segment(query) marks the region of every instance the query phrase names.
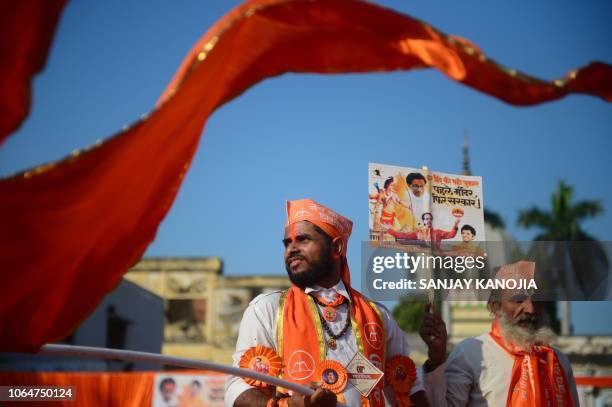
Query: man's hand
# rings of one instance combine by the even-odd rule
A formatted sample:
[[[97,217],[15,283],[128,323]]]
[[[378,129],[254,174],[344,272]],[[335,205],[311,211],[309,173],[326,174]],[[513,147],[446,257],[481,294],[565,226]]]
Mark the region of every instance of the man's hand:
[[[433,370],[443,363],[446,357],[447,334],[445,325],[439,314],[431,312],[432,308],[431,302],[426,304],[421,327],[419,332],[421,337],[428,346],[428,360],[425,365],[425,373],[429,372]]]
[[[315,393],[309,396],[297,394],[286,399],[289,407],[335,407],[337,404],[337,399],[334,393],[320,387],[320,383],[311,383],[309,387],[315,390]],[[266,406],[268,401],[273,394],[268,393],[259,388],[253,388],[243,392],[236,400],[233,407],[253,407]]]
[[[315,390],[315,393],[309,396],[299,395],[294,395],[288,399],[288,407],[335,407],[337,404],[337,397],[332,391],[321,388],[319,384],[314,383],[309,386]]]

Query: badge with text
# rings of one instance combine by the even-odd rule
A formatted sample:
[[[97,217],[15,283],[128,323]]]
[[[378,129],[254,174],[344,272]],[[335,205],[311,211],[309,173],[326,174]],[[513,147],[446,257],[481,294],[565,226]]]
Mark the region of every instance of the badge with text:
[[[347,366],[348,382],[352,384],[363,396],[368,397],[371,391],[384,376],[383,372],[380,370],[363,355],[361,353],[357,352]]]
[[[343,392],[347,383],[347,371],[342,364],[334,360],[325,360],[318,364],[315,374],[315,378],[321,382],[321,387],[330,390],[336,394],[339,394]]]
[[[276,377],[279,374],[282,362],[280,358],[273,349],[261,345],[257,345],[246,350],[242,356],[239,363],[239,367],[261,373]],[[245,382],[251,385],[261,387],[267,387],[267,383],[260,380],[248,378],[243,378]]]

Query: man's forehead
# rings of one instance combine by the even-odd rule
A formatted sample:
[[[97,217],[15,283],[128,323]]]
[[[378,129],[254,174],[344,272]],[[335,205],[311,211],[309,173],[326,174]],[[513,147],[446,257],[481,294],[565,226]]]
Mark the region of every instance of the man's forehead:
[[[536,293],[534,289],[524,289],[505,289],[501,290],[500,294],[502,302],[514,303],[515,302],[521,302],[529,300],[535,305],[542,302],[537,300],[533,297]]]
[[[315,232],[316,230],[314,226],[311,222],[305,221],[299,221],[292,224],[285,226],[284,233],[285,238],[289,237],[292,233],[296,234],[311,233]]]

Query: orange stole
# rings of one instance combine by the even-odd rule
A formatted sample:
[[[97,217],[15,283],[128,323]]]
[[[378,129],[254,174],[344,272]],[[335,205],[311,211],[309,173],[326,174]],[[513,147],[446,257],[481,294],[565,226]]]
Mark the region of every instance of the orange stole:
[[[545,346],[535,346],[531,352],[527,353],[505,343],[500,334],[499,322],[495,318],[490,334],[492,338],[510,354],[514,357],[514,362],[506,406],[530,406],[573,407],[574,405],[565,373],[553,349]]]
[[[281,377],[286,380],[304,385],[317,380],[313,375],[317,363],[326,359],[326,344],[322,327],[315,302],[298,287],[293,286],[282,294],[278,310],[277,321],[277,338],[278,354],[283,358],[283,369]],[[352,301],[349,303],[352,327],[359,351],[369,359],[373,357],[381,361],[382,366],[378,366],[383,372],[386,353],[386,347],[384,323],[375,305],[369,302],[356,291],[348,287]],[[367,399],[362,396],[362,405],[367,405],[375,407],[384,406],[384,399],[382,391],[383,381],[381,380]]]
[[[391,225],[391,227],[394,223],[395,217],[395,212],[388,212],[383,209],[381,212],[381,216],[380,221],[381,223]]]

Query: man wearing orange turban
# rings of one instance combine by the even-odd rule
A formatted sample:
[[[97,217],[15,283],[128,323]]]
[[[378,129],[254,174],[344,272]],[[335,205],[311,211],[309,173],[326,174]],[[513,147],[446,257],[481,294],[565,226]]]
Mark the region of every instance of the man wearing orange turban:
[[[496,406],[523,407],[532,406],[571,407],[579,405],[576,387],[569,361],[559,350],[549,347],[555,333],[546,325],[542,302],[533,302],[527,290],[505,290],[493,291],[487,305],[494,317],[491,332],[462,341],[453,350],[445,364],[425,375],[428,399],[434,406],[466,406],[475,407]],[[500,268],[494,278],[502,280],[534,279],[535,262],[520,261]],[[426,339],[432,326],[444,323],[435,316],[427,315],[421,333]]]
[[[401,355],[407,356],[410,352],[403,333],[386,308],[365,298],[350,286],[350,275],[346,257],[348,240],[352,229],[351,221],[313,200],[304,199],[287,202],[287,219],[283,241],[285,248],[284,255],[285,265],[292,285],[287,291],[263,294],[254,299],[245,312],[241,324],[233,364],[238,366],[242,355],[249,349],[261,345],[274,349],[282,360],[283,368],[280,375],[283,379],[304,385],[322,381],[315,371],[328,363],[346,367],[358,352],[384,373],[388,361]],[[367,395],[362,394],[349,383],[331,391],[318,388],[313,396],[291,396],[291,405],[334,406],[337,400],[351,406],[411,405],[427,405],[422,385],[421,372],[413,371],[411,380],[403,381],[403,388],[391,387],[388,381],[380,380]],[[250,406],[285,405],[261,389],[251,387],[239,377],[230,377],[226,382],[225,406]]]

